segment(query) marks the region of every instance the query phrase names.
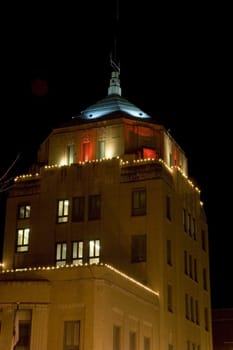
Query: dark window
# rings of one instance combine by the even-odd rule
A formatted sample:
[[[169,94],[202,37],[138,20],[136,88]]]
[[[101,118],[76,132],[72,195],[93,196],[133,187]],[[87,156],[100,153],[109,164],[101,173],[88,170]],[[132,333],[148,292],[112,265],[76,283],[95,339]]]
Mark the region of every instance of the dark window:
[[[30,348],[30,337],[31,325],[31,321],[29,320],[19,320],[19,339],[15,347],[13,348],[16,350],[21,350],[21,349],[25,350],[29,350]]]
[[[73,222],[77,222],[84,221],[84,199],[86,198],[82,197],[74,197],[72,201],[72,220]]]
[[[114,325],[113,328],[113,350],[121,350],[120,341],[121,330],[119,326]]]
[[[204,230],[202,230],[201,233],[202,244],[202,248],[205,252],[206,250],[206,235]]]
[[[171,266],[172,264],[172,253],[171,244],[171,240],[167,240],[167,264]]]
[[[136,350],[136,333],[132,331],[130,331],[129,336],[129,350]]]
[[[183,209],[183,227],[185,232],[187,232],[187,218],[186,209]]]
[[[99,195],[90,195],[88,201],[88,220],[95,220],[100,219],[101,215],[101,196]]]
[[[131,247],[131,261],[134,262],[145,262],[146,260],[146,235],[134,235],[132,236]]]
[[[169,312],[173,312],[173,301],[172,290],[172,286],[169,284],[168,283],[167,290],[167,304],[168,310]]]
[[[146,213],[146,190],[144,189],[137,189],[139,190],[134,190],[132,193],[132,215],[134,216],[145,215]]]

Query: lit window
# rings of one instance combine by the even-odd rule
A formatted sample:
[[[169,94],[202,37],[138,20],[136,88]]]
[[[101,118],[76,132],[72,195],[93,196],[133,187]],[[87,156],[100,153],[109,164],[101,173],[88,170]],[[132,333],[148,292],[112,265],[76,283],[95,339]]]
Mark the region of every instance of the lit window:
[[[72,264],[83,264],[83,241],[76,241],[72,243]]]
[[[84,221],[84,208],[85,198],[83,197],[74,197],[72,201],[72,220],[73,222],[77,222]]]
[[[56,244],[56,266],[64,266],[66,264],[67,250],[67,244],[65,242],[61,242]]]
[[[98,142],[98,159],[106,158],[105,157],[105,141],[101,140],[99,141]]]
[[[100,261],[100,240],[92,240],[90,241],[89,242],[89,263],[92,264],[98,264]]]
[[[90,150],[91,152],[90,142],[84,142],[82,146],[83,146],[82,149],[83,154],[82,155],[82,159],[83,161],[87,161],[91,159]]]
[[[30,218],[30,216],[31,206],[28,204],[22,204],[24,205],[19,205],[18,208],[18,219],[26,219]]]
[[[145,215],[146,213],[146,190],[144,189],[137,189],[139,190],[134,190],[132,193],[132,215],[134,216]]]
[[[100,219],[101,215],[101,196],[99,195],[90,195],[88,199],[88,220],[95,220]]]
[[[80,348],[80,321],[65,321],[64,324],[64,350],[79,350]]]
[[[57,213],[57,222],[59,223],[63,223],[68,222],[69,206],[69,200],[65,199],[66,200],[58,200]]]
[[[16,248],[17,252],[25,252],[29,250],[29,239],[30,229],[28,228],[22,228],[17,230],[17,246]]]
[[[73,144],[71,144],[67,146],[67,164],[69,165],[75,163],[75,145]]]
[[[146,260],[146,236],[145,234],[143,235],[134,235],[132,236],[131,245],[131,261],[134,262],[145,262]]]

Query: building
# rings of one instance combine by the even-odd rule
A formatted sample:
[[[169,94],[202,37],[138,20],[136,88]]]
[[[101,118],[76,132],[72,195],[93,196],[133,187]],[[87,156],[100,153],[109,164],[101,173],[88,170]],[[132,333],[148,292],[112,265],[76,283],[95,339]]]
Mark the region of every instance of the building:
[[[0,317],[1,323],[0,348],[10,349],[12,342],[16,343],[15,349],[46,350],[158,350],[212,350],[212,340],[208,240],[208,226],[198,187],[190,180],[188,173],[188,161],[183,150],[164,127],[122,96],[118,69],[112,72],[107,96],[84,110],[70,121],[53,130],[40,146],[36,163],[31,166],[30,174],[18,176],[9,192],[7,201],[2,268],[0,280]]]
[[[212,312],[212,316],[213,338],[213,349],[216,350],[232,350],[233,348],[233,309],[231,308],[223,308],[221,309],[213,309]]]

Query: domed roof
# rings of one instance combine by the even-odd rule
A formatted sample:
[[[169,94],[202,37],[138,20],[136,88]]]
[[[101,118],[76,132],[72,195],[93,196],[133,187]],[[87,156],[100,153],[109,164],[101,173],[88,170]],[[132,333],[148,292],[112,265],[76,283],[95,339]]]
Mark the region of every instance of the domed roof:
[[[80,115],[76,117],[86,120],[96,119],[101,118],[114,113],[119,112],[135,118],[146,119],[151,119],[151,117],[144,112],[126,99],[121,96],[121,92],[119,76],[119,72],[114,71],[111,76],[110,85],[108,89],[108,95],[104,98],[98,101],[94,104],[88,107],[80,113]]]

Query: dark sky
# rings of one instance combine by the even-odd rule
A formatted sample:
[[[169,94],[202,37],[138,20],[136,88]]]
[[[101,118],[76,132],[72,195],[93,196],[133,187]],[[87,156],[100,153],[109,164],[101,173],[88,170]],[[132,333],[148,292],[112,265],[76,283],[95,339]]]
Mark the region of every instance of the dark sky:
[[[230,9],[218,4],[180,4],[170,3],[158,4],[151,1],[138,2],[118,0],[119,15],[117,17],[116,0],[78,2],[74,8],[46,8],[39,4],[33,8],[16,8],[12,11],[5,11],[5,32],[2,36],[1,51],[1,80],[2,86],[0,155],[1,159],[0,172],[1,177],[20,152],[20,158],[14,171],[24,171],[35,158],[38,145],[59,122],[70,120],[72,116],[91,104],[106,96],[110,77],[109,55],[116,52],[120,61],[122,95],[164,125],[184,150],[189,160],[189,174],[197,183],[201,191],[209,225],[212,302],[213,307],[233,306],[233,288],[231,284],[233,263],[231,255],[233,231],[231,221],[233,187],[231,177],[231,154],[232,82],[232,62],[230,28]]]

